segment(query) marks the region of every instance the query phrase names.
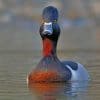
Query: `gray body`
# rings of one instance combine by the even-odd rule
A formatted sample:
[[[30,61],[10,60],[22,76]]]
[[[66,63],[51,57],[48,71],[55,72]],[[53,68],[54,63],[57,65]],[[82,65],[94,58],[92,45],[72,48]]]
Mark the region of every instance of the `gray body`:
[[[62,63],[70,70],[72,75],[71,74],[71,79],[69,80],[74,81],[88,81],[90,79],[89,75],[87,71],[83,65],[77,62],[69,61],[63,61]]]

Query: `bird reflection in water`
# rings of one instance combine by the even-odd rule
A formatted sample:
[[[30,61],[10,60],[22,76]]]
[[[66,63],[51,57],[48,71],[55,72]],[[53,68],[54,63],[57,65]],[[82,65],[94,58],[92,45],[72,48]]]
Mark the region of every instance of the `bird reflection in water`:
[[[62,91],[63,87],[62,89],[63,85],[60,83],[55,83],[49,82],[51,83],[29,83],[29,85],[28,85],[30,90],[34,93],[36,93],[36,94],[41,96],[41,100],[57,100],[59,93]]]
[[[85,100],[86,95],[87,91],[88,83],[87,81],[85,82],[86,81],[82,82],[76,82],[78,81],[74,82],[62,83],[58,83],[54,82],[56,83],[50,82],[48,83],[44,82],[40,83],[39,82],[35,83],[29,82],[28,85],[29,88],[34,95],[35,93],[37,97],[40,97],[39,100],[67,100],[65,99],[69,100],[73,100],[71,99],[78,100]]]

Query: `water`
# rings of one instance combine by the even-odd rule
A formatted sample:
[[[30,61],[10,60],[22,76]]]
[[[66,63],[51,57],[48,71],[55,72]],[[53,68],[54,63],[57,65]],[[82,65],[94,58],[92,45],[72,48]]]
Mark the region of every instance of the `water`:
[[[66,59],[71,59],[79,62],[85,65],[91,77],[91,81],[89,83],[88,87],[82,87],[74,88],[74,92],[68,87],[70,87],[69,83],[68,85],[62,84],[49,85],[49,87],[51,90],[50,89],[49,94],[46,92],[45,96],[42,95],[45,90],[37,92],[35,90],[34,92],[30,91],[27,85],[26,78],[29,72],[34,68],[41,58],[41,56],[40,52],[24,51],[1,51],[0,54],[0,100],[100,100],[100,61],[100,51],[98,50],[72,50],[74,51],[69,51],[63,52],[65,51],[58,52],[59,57],[61,60]],[[48,88],[48,85],[44,85],[44,87]],[[42,87],[43,89],[43,85],[41,85]],[[48,91],[47,89],[46,91]]]

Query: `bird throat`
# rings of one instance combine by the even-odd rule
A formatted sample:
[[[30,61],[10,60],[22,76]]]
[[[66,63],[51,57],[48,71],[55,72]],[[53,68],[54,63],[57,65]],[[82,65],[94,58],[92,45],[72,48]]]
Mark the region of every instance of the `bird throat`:
[[[47,38],[46,37],[43,41],[43,56],[56,56],[56,47],[57,43],[56,42],[51,40]]]

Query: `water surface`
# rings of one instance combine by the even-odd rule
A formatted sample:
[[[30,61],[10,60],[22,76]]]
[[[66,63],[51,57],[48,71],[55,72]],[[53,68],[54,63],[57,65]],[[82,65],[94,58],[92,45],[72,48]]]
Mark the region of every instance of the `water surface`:
[[[1,51],[0,54],[0,100],[100,100],[100,51],[98,50],[74,50],[70,51],[62,51],[58,52],[59,57],[61,60],[65,60],[65,59],[78,61],[83,64],[84,64],[88,71],[91,77],[91,81],[89,83],[88,88],[85,89],[85,87],[79,87],[72,93],[69,88],[71,86],[69,85],[66,86],[65,84],[61,85],[50,85],[52,90],[52,88],[58,91],[54,92],[51,93],[53,94],[45,94],[47,95],[41,98],[42,93],[38,94],[38,92],[34,91],[34,93],[30,91],[28,87],[26,82],[26,78],[28,74],[31,70],[35,68],[36,64],[38,63],[41,58],[41,56],[40,52],[24,51]],[[75,91],[78,89],[78,92]]]

